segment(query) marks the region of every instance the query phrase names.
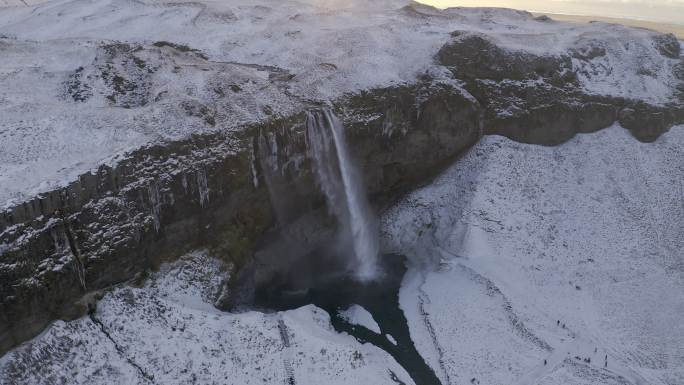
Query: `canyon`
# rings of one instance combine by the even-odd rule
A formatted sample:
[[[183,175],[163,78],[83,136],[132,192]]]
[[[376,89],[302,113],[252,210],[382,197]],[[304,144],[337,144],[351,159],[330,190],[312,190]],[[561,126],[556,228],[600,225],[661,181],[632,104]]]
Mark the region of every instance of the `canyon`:
[[[583,207],[604,199],[631,213],[649,194],[629,195],[641,187],[662,195],[657,208],[624,220],[647,221],[644,238],[658,246],[624,250],[637,261],[636,253],[656,253],[633,266],[670,266],[666,276],[674,282],[681,276],[680,231],[676,175],[682,175],[677,149],[684,120],[684,61],[681,42],[672,35],[608,24],[573,25],[513,10],[435,8],[392,0],[371,5],[361,1],[342,7],[312,1],[253,4],[130,2],[97,1],[81,10],[69,2],[49,2],[29,12],[21,9],[0,12],[0,51],[7,66],[0,77],[3,138],[0,232],[0,352],[7,383],[39,383],[46,378],[73,383],[108,381],[92,357],[117,357],[110,368],[117,381],[156,382],[167,369],[182,382],[199,375],[202,383],[222,383],[219,374],[235,376],[243,360],[221,363],[215,374],[207,367],[181,373],[155,365],[153,336],[140,346],[138,330],[117,325],[146,325],[164,335],[186,314],[195,345],[206,343],[197,336],[202,327],[232,333],[225,324],[245,325],[237,335],[218,337],[222,355],[239,345],[241,354],[262,354],[273,341],[281,341],[284,350],[268,351],[274,365],[264,381],[276,383],[281,367],[289,378],[302,378],[308,367],[285,348],[313,343],[310,327],[335,342],[335,348],[315,347],[355,358],[336,364],[358,381],[416,383],[415,370],[432,373],[443,384],[490,378],[488,383],[504,383],[502,372],[477,365],[501,365],[507,360],[481,360],[469,367],[451,346],[449,320],[435,315],[442,295],[460,289],[489,306],[479,321],[509,319],[529,361],[574,349],[537,333],[550,333],[516,290],[535,290],[534,285],[509,288],[484,249],[509,247],[516,252],[508,263],[537,264],[563,277],[549,258],[600,260],[567,234],[545,234],[549,226],[583,229],[577,215],[590,213],[566,208],[567,224],[543,204],[562,205],[563,199]],[[409,369],[383,353],[393,350],[388,339],[370,346],[336,332],[355,333],[328,308],[303,304],[254,313],[252,307],[281,284],[295,292],[316,287],[327,273],[350,269],[330,250],[344,221],[363,226],[349,231],[351,235],[371,233],[371,218],[345,219],[321,175],[321,156],[311,152],[322,117],[348,148],[322,163],[343,165],[343,153],[357,165],[357,182],[364,190],[344,193],[347,198],[366,194],[370,204],[347,201],[349,212],[378,215],[379,245],[360,250],[373,241],[352,242],[354,253],[406,257],[406,271],[395,280],[396,310],[402,309],[408,331],[394,331],[395,346],[412,346],[429,369]],[[630,368],[629,357],[614,372],[588,375],[608,383],[676,383],[682,368],[653,362],[654,378]],[[604,197],[605,185],[593,179],[589,166],[580,166],[584,150],[596,169],[611,175],[642,167],[634,176],[664,175],[659,179]],[[94,369],[91,376],[72,381],[46,363],[35,379],[22,376],[37,357]],[[552,175],[559,170],[594,184],[585,202]],[[601,371],[556,356],[551,383],[574,371]],[[75,29],[33,27],[58,16],[87,21]],[[583,323],[561,309],[573,338],[588,346],[596,342],[578,330]],[[617,265],[619,257],[609,250],[613,238],[585,236]],[[531,205],[529,229],[496,213],[511,210],[510,218],[529,218],[515,210]],[[650,157],[629,164],[611,151],[642,151]],[[165,27],[152,33],[133,14],[143,11],[147,20],[161,20]],[[506,363],[521,381],[530,361]],[[78,350],[89,339],[103,340],[103,349]],[[241,346],[240,335],[248,335],[259,347]],[[529,186],[515,184],[514,173],[527,175]],[[357,368],[355,351],[370,360]],[[136,321],[134,315],[154,308],[154,313]],[[527,261],[536,252],[556,255]],[[508,193],[520,206],[503,204]],[[459,312],[463,326],[475,322]],[[551,293],[540,300],[548,305],[554,298]],[[397,325],[380,321],[383,331]],[[479,374],[460,378],[470,368]],[[671,161],[651,165],[660,156]],[[568,157],[576,167],[566,171]],[[486,198],[501,200],[492,207]]]

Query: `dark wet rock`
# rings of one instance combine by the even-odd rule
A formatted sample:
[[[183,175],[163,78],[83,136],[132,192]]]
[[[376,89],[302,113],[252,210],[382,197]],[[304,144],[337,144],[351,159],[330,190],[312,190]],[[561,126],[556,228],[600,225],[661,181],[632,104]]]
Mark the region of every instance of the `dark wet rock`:
[[[93,61],[87,65],[79,67],[68,75],[64,83],[64,97],[77,102],[86,102],[95,97],[97,103],[130,109],[143,107],[153,104],[158,104],[170,92],[179,92],[171,87],[165,86],[169,72],[176,78],[172,83],[178,84],[182,83],[182,76],[177,76],[187,67],[201,67],[203,71],[210,71],[218,73],[226,71],[226,63],[211,63],[205,54],[187,46],[164,42],[157,42],[151,45],[143,45],[118,42],[98,45]],[[198,111],[199,107],[183,105],[179,107],[196,116],[207,117],[206,111]],[[183,102],[190,104],[198,98],[194,89],[180,91],[190,97]],[[218,96],[225,96],[225,90],[217,87]],[[208,118],[208,126],[214,126]]]
[[[579,85],[573,69],[571,56],[574,60],[590,61],[605,56],[606,52],[600,41],[588,41],[585,46],[573,50],[566,55],[554,56],[537,56],[525,53],[512,52],[498,46],[489,38],[483,35],[457,31],[453,33],[453,39],[438,52],[437,60],[451,70],[455,78],[465,81],[465,88],[476,97],[485,111],[484,124],[486,134],[499,134],[520,142],[547,145],[559,145],[579,133],[590,133],[609,126],[618,121],[639,140],[646,142],[653,141],[674,125],[682,123],[681,108],[675,105],[655,106],[639,101],[586,94]],[[681,77],[681,68],[674,74]],[[666,42],[671,40],[664,34]]]
[[[684,81],[684,57],[677,65],[674,70],[674,73],[677,78],[683,81]]]
[[[158,41],[154,43],[153,42],[153,46],[161,48],[168,47],[179,52],[188,53],[190,52],[203,59],[208,59],[208,57],[200,51],[196,49],[190,48],[188,45],[178,44],[166,41]]]
[[[124,43],[110,43],[98,47],[96,56],[89,66],[78,68],[70,74],[64,84],[65,96],[76,102],[86,102],[96,94],[104,98],[112,105],[125,108],[132,108],[144,106],[148,104],[150,97],[151,80],[150,75],[160,67],[149,63],[142,57],[143,46]]]
[[[490,38],[485,35],[475,33],[458,31],[452,34],[454,38],[438,52],[437,57],[440,63],[448,67],[453,72],[455,77],[461,79],[486,79],[501,81],[506,79],[515,80],[526,80],[542,78],[554,83],[565,83],[574,81],[573,76],[567,77],[567,75],[572,73],[572,63],[569,56],[539,56],[519,51],[515,51],[497,46]]]
[[[345,98],[339,102],[336,109],[339,117],[344,121],[351,154],[362,171],[363,183],[377,209],[389,205],[405,193],[429,180],[449,165],[461,154],[477,142],[482,135],[482,109],[478,102],[462,88],[424,79],[420,84],[368,91]],[[327,249],[334,236],[334,223],[325,210],[315,208],[325,204],[310,171],[303,141],[305,129],[302,123],[267,134],[268,138],[259,142],[264,147],[257,152],[270,161],[260,165],[263,173],[270,169],[277,171],[268,184],[277,197],[271,200],[279,218],[279,230],[262,240],[262,247],[256,251],[255,258],[237,277],[231,289],[239,295],[221,301],[220,308],[229,309],[250,301],[252,291],[270,284],[276,275],[287,275],[292,265],[297,266],[294,262],[315,252],[330,265],[336,263],[335,256],[325,256],[321,249]],[[297,175],[287,168],[298,160],[305,167],[296,178],[282,178],[277,175]],[[302,202],[313,202],[314,206],[302,207]],[[277,151],[268,144],[277,142]],[[295,271],[298,276],[314,276]]]
[[[555,145],[565,142],[578,133],[593,132],[611,125],[616,119],[621,101],[585,95],[579,89],[569,56],[549,57],[507,51],[481,35],[456,33],[454,39],[440,50],[437,59],[443,64],[450,68],[454,76],[466,82],[465,88],[481,103],[485,112],[484,125],[486,134],[499,134],[520,142],[548,145]],[[600,47],[589,47],[585,50],[572,52],[587,58],[604,54]]]
[[[482,110],[480,104],[467,92],[459,87],[426,81],[415,86],[393,88],[362,93],[354,96],[342,103],[339,112],[351,133],[349,141],[354,157],[360,160],[365,176],[364,181],[371,195],[382,201],[391,201],[392,197],[406,192],[453,161],[457,155],[474,145],[482,135]]]
[[[149,73],[154,71],[143,59],[135,54],[143,49],[139,46],[134,46],[124,43],[113,43],[100,48],[94,64],[99,73],[91,75],[94,81],[100,81],[104,83],[105,96],[113,105],[126,108],[145,106],[149,101],[149,91],[151,84]]]
[[[546,15],[542,15],[535,17],[535,20],[542,22],[552,22],[553,20],[553,19]]]
[[[561,88],[550,85],[542,86],[536,83],[521,84],[514,82],[493,83],[478,81],[475,86],[469,84],[468,89],[472,89],[485,106],[485,133],[502,135],[520,142],[547,145],[558,145],[572,138],[577,134],[594,132],[611,125],[616,121],[619,108],[614,101],[609,99],[584,95],[571,89]]]
[[[334,224],[326,214],[324,198],[316,184],[306,146],[304,108],[318,108],[310,102],[294,112],[283,115],[264,110],[262,123],[194,136],[187,139],[147,146],[127,154],[115,167],[106,166],[82,175],[68,186],[43,194],[0,213],[0,353],[38,334],[51,320],[78,318],[94,306],[93,294],[119,282],[139,282],[141,274],[194,248],[209,248],[213,255],[233,265],[237,278],[234,285],[266,283],[289,260],[282,257],[284,249],[297,258],[329,239]],[[639,140],[652,141],[675,124],[684,122],[684,108],[680,105],[655,106],[641,102],[585,94],[572,71],[572,60],[592,60],[606,54],[598,43],[561,56],[539,56],[503,49],[483,35],[457,31],[435,58],[451,75],[425,76],[409,84],[351,94],[334,101],[335,112],[343,120],[352,157],[358,160],[365,185],[376,208],[381,209],[408,191],[428,181],[479,140],[483,134],[499,134],[521,142],[556,146],[579,133],[594,132],[618,121]],[[136,46],[117,44],[103,47],[92,65],[67,77],[64,93],[75,101],[85,102],[99,94],[120,106],[133,108],[150,102],[149,79],[158,66],[175,66],[174,55],[184,55],[202,65],[210,65],[191,48],[160,43],[141,52]],[[204,125],[220,127],[231,118],[224,108],[188,97],[178,106],[186,120],[200,120]],[[239,98],[243,91],[221,68],[239,65],[226,63],[216,67],[216,77],[208,89],[217,101]],[[216,305],[229,308],[236,300],[235,285],[224,287]],[[275,87],[286,87],[290,74],[283,70],[267,68]],[[297,240],[298,250],[286,239]]]
[[[679,84],[676,85],[677,93],[678,91],[679,105],[684,107],[684,58],[682,58],[678,64],[674,68],[674,73],[675,77],[679,80]]]
[[[621,110],[619,114],[619,121],[622,126],[627,129],[639,140],[643,142],[652,142],[656,140],[673,126],[684,122],[684,105],[678,108],[665,106],[655,106],[643,103],[637,103]]]
[[[215,109],[200,102],[196,100],[186,100],[181,103],[181,107],[185,112],[189,116],[196,117],[201,119],[207,124],[212,127],[216,125],[216,113]]]
[[[670,33],[671,34],[664,34],[657,36],[654,40],[655,45],[661,54],[669,58],[676,59],[680,57],[681,53],[681,46],[679,41],[676,36]]]
[[[674,73],[675,77],[679,80],[679,84],[675,86],[678,93],[679,103],[680,106],[684,106],[684,58],[682,58],[678,64],[674,68]]]
[[[0,352],[37,334],[54,318],[70,319],[83,315],[88,309],[79,298],[117,283],[134,279],[140,274],[197,247],[209,247],[214,255],[231,263],[240,271],[252,263],[256,245],[275,224],[287,225],[310,213],[320,212],[324,202],[307,157],[304,113],[231,132],[197,136],[181,141],[151,146],[135,151],[113,168],[104,166],[94,173],[87,173],[66,188],[49,193],[5,212],[0,219],[0,243],[5,245],[0,261]],[[480,107],[462,88],[425,81],[417,85],[377,90],[347,97],[338,102],[338,113],[346,123],[348,140],[361,164],[366,183],[377,202],[388,202],[435,174],[478,140],[481,134]],[[287,192],[275,205],[267,187],[267,176],[269,185]]]
[[[595,42],[591,44],[579,48],[573,49],[570,52],[573,58],[589,61],[597,58],[606,56],[606,49]]]
[[[83,75],[84,67],[79,67],[70,75],[68,79],[65,83],[65,92],[73,101],[78,102],[84,102],[88,100],[93,95],[91,86],[84,82]]]

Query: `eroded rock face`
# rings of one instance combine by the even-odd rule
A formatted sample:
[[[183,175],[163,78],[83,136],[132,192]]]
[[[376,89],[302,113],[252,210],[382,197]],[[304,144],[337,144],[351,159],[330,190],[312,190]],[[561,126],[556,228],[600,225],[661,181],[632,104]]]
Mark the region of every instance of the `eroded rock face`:
[[[634,137],[643,142],[653,142],[674,125],[684,121],[684,109],[680,108],[665,108],[642,103],[636,103],[622,109],[619,114],[619,121],[622,126],[630,131]]]
[[[681,48],[680,43],[676,36],[670,33],[661,35],[655,38],[655,43],[659,51],[662,55],[672,59],[676,59],[680,57],[681,53]]]
[[[376,209],[380,210],[414,187],[427,181],[453,162],[455,158],[478,141],[482,134],[482,110],[478,102],[463,89],[454,84],[445,84],[426,78],[416,85],[367,91],[341,100],[336,109],[345,124],[350,152],[362,172],[363,183]],[[292,126],[261,134],[266,137],[258,142],[261,147],[257,152],[267,161],[261,163],[261,172],[272,193],[271,201],[278,218],[278,231],[262,240],[254,258],[236,278],[231,289],[237,295],[218,304],[222,309],[230,309],[250,301],[253,290],[290,275],[307,276],[301,270],[306,263],[294,264],[294,260],[307,257],[311,252],[322,253],[320,249],[328,249],[334,236],[334,222],[324,209],[315,210],[325,204],[310,168],[305,141],[305,128],[302,121]],[[334,265],[336,256],[329,256],[328,264]],[[300,164],[300,169],[293,168],[293,164]],[[304,202],[311,203],[308,207],[303,207]],[[290,271],[292,265],[299,271]]]
[[[448,378],[476,378],[482,384],[503,384],[516,383],[555,384],[682,383],[684,360],[671,357],[684,357],[684,308],[672,304],[681,303],[684,292],[681,287],[684,270],[680,251],[684,246],[684,209],[680,182],[684,165],[680,150],[684,144],[684,126],[675,127],[654,143],[640,144],[622,127],[615,125],[594,134],[579,135],[563,145],[551,148],[517,143],[503,137],[487,136],[430,185],[412,192],[382,216],[387,250],[408,255],[419,273],[407,276],[399,296],[417,347],[446,384]],[[565,370],[572,360],[586,370],[574,373]],[[541,376],[529,368],[544,368]],[[577,359],[573,356],[591,357],[591,361]],[[605,354],[609,371],[605,370]]]
[[[486,106],[485,133],[502,135],[520,142],[547,145],[558,145],[570,139],[579,133],[593,132],[611,125],[616,119],[620,106],[611,99],[589,96],[567,87],[559,87],[544,83],[529,82],[519,83],[507,81],[499,83],[477,80],[468,86]]]
[[[306,146],[304,109],[320,107],[318,102],[294,98],[288,91],[292,74],[278,68],[211,62],[190,48],[160,41],[140,54],[135,46],[103,46],[90,67],[74,72],[65,85],[65,95],[75,103],[88,103],[97,97],[126,110],[148,106],[166,94],[149,91],[158,64],[172,73],[182,63],[217,73],[208,102],[184,96],[180,104],[166,106],[181,110],[181,122],[192,121],[204,127],[224,127],[241,114],[223,111],[248,105],[267,118],[274,111],[253,101],[240,87],[270,88],[273,98],[298,99],[270,119],[240,125],[234,130],[217,130],[132,151],[115,166],[102,166],[95,172],[85,173],[66,188],[54,190],[5,211],[0,220],[0,353],[35,335],[52,320],[73,318],[84,314],[97,291],[130,279],[195,247],[210,247],[213,254],[231,262],[240,276],[256,285],[265,284],[290,261],[279,256],[278,239],[271,250],[256,250],[272,232],[287,233],[304,246],[329,240],[327,229],[334,225],[325,214],[324,200],[312,174]],[[497,45],[496,40],[482,34],[456,32],[435,56],[435,68],[409,84],[356,92],[333,100],[334,109],[344,122],[352,156],[358,160],[369,195],[380,210],[401,195],[429,180],[487,133],[502,135],[521,142],[548,145],[563,143],[579,133],[595,132],[618,121],[639,140],[652,141],[684,117],[682,102],[655,105],[621,98],[589,94],[579,79],[600,67],[607,56],[605,46],[593,41],[560,55],[538,55]],[[246,72],[244,84],[238,86],[227,74]],[[661,45],[666,57],[676,55],[666,38]],[[230,290],[226,289],[218,306],[230,306]],[[306,236],[311,228],[321,229],[318,238]],[[117,65],[107,64],[115,56]],[[333,64],[325,70],[336,71]]]
[[[505,79],[518,80],[524,80],[542,78],[555,84],[560,83],[573,82],[573,78],[571,58],[567,55],[550,56],[537,56],[530,53],[502,48],[495,44],[486,35],[468,32],[457,31],[452,34],[453,39],[442,48],[437,55],[440,63],[452,69],[456,77],[460,79],[486,79],[500,81]]]
[[[375,201],[387,203],[426,180],[454,160],[456,156],[476,143],[483,134],[483,111],[479,103],[465,90],[452,84],[446,84],[425,79],[420,83],[413,86],[371,91],[353,96],[341,104],[340,112],[350,133],[349,142],[353,156],[361,162],[366,186]]]
[[[452,41],[443,46],[437,55],[437,60],[451,71],[454,77],[465,82],[465,88],[480,101],[485,111],[485,133],[502,135],[521,142],[548,145],[558,145],[570,139],[578,133],[590,133],[609,126],[617,120],[640,141],[651,142],[678,123],[683,121],[684,102],[674,102],[664,105],[653,105],[643,101],[589,94],[581,86],[577,79],[580,71],[590,71],[597,65],[593,61],[602,59],[606,54],[606,49],[598,41],[591,41],[565,54],[553,56],[541,56],[500,47],[490,38],[484,35],[465,32],[454,32]],[[679,50],[674,48],[669,35],[662,35],[655,41],[662,54],[670,58],[679,58]],[[680,43],[674,39],[678,49]]]
[[[94,313],[71,322],[56,321],[38,338],[8,354],[0,363],[0,385],[64,384],[104,385],[117,384],[225,384],[236,378],[243,385],[292,383],[303,384],[357,384],[394,385],[393,377],[407,384],[414,384],[408,373],[387,353],[371,344],[361,343],[352,336],[338,334],[330,321],[334,315],[312,305],[276,314],[251,312],[243,313],[220,313],[211,304],[226,275],[226,266],[202,252],[193,252],[161,267],[159,272],[151,273],[142,285],[115,287],[103,297]]]
[[[212,135],[169,144],[151,147],[137,151],[115,168],[102,168],[95,174],[87,174],[69,187],[53,193],[52,206],[38,204],[35,211],[23,210],[24,221],[16,222],[12,214],[6,214],[3,219],[9,223],[3,229],[0,243],[7,245],[3,252],[0,278],[3,282],[0,318],[0,345],[3,350],[36,334],[50,321],[56,318],[70,319],[84,314],[89,305],[78,300],[86,294],[132,278],[163,260],[176,257],[178,252],[202,244],[211,244],[220,231],[222,239],[230,240],[231,256],[239,260],[255,234],[269,224],[268,194],[252,186],[248,146],[241,145],[243,138]]]
[[[325,203],[313,178],[305,142],[304,113],[288,118],[248,127],[238,133],[202,135],[183,141],[149,147],[136,151],[114,168],[102,167],[94,174],[86,174],[70,186],[16,208],[2,216],[3,231],[0,242],[5,245],[0,279],[8,284],[2,286],[0,349],[4,350],[36,334],[53,318],[69,319],[82,315],[88,308],[88,301],[77,301],[84,295],[133,278],[138,274],[189,249],[204,245],[212,246],[215,254],[234,264],[237,270],[250,264],[256,243],[278,218],[284,226]],[[391,200],[437,172],[482,136],[479,104],[460,87],[425,80],[416,85],[371,91],[339,101],[339,114],[347,125],[347,135],[355,156],[359,160],[369,192],[379,203]],[[277,206],[272,203],[269,187],[287,191]],[[287,207],[286,214],[279,217],[278,207]],[[270,275],[262,272],[260,276],[266,281]]]

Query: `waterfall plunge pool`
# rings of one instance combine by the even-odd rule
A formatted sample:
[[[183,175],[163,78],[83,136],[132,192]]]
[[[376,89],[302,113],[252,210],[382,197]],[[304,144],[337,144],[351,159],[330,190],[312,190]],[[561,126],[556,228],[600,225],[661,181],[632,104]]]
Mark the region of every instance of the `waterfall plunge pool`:
[[[407,321],[399,305],[399,292],[406,269],[406,257],[394,254],[383,254],[379,259],[384,274],[378,279],[368,282],[360,282],[352,275],[341,273],[336,268],[315,271],[313,279],[289,275],[287,279],[276,277],[271,285],[266,285],[256,289],[254,300],[254,306],[259,309],[278,311],[289,310],[312,304],[327,311],[331,318],[331,322],[336,331],[350,334],[362,343],[370,343],[387,352],[403,367],[417,385],[441,385],[440,381],[433,370],[416,349],[411,338]],[[381,333],[376,333],[363,326],[349,323],[340,313],[355,304],[361,306],[369,312],[380,327]],[[319,262],[327,259],[317,253],[313,253],[306,258],[302,258],[296,263],[306,265],[299,269],[295,265],[290,270],[311,272],[311,266],[325,266]],[[303,280],[310,283],[309,287],[302,287]],[[388,339],[385,335],[390,335],[395,341]]]

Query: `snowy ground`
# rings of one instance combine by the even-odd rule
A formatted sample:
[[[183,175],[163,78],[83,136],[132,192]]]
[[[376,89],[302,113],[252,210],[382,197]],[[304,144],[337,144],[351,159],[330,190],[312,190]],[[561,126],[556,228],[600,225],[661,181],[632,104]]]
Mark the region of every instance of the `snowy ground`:
[[[418,348],[446,384],[480,383],[485,384],[684,384],[684,218],[684,160],[680,154],[684,141],[684,127],[677,127],[653,144],[639,144],[623,128],[616,126],[594,134],[582,135],[557,148],[519,144],[501,137],[487,137],[431,185],[411,194],[384,217],[388,248],[408,254],[415,264],[404,281],[400,299]]]
[[[418,5],[406,9],[407,0],[364,1],[320,0],[240,0],[195,2],[96,0],[57,0],[30,6],[0,8],[0,170],[0,207],[9,206],[74,180],[76,176],[105,162],[116,163],[117,156],[147,143],[182,138],[194,132],[231,129],[239,125],[288,114],[300,107],[303,100],[330,100],[348,92],[414,81],[417,75],[434,69],[433,56],[449,38],[450,31],[465,30],[484,32],[504,47],[541,54],[557,54],[598,45],[606,49],[607,56],[589,61],[573,61],[585,89],[592,93],[630,97],[661,103],[671,99],[677,82],[672,79],[672,68],[679,60],[664,58],[653,45],[654,32],[601,23],[584,25],[537,21],[527,13],[497,9],[454,9],[442,11]],[[162,41],[181,44],[198,51],[181,52],[152,44]],[[133,92],[132,100],[111,97],[114,91]],[[123,41],[131,45],[113,51],[111,46]]]
[[[601,43],[608,55],[595,62],[575,62],[586,92],[639,98],[660,104],[673,96],[672,66],[679,61],[658,54],[651,32],[600,23],[581,25],[534,21],[528,14],[505,10],[457,9],[441,12],[425,7],[401,9],[405,1],[227,1],[183,3],[157,1],[61,0],[30,7],[9,7],[0,10],[0,208],[74,179],[79,174],[143,144],[239,125],[293,112],[304,99],[328,100],[347,92],[413,81],[419,73],[434,69],[433,56],[455,30],[481,31],[510,49],[552,55]],[[445,384],[624,384],[681,385],[684,381],[684,190],[684,127],[675,128],[652,144],[641,144],[618,126],[551,148],[521,144],[499,137],[487,137],[432,184],[408,196],[383,218],[387,250],[408,255],[413,263],[400,296],[416,346]],[[120,287],[106,295],[92,318],[56,323],[38,338],[1,358],[1,384],[217,383],[378,384],[412,381],[387,353],[331,329],[328,314],[312,306],[289,312],[230,314],[215,311],[210,300],[221,285],[218,263],[198,253],[154,275],[142,288]],[[78,102],[64,96],[74,79],[108,68],[139,77],[149,101],[125,107],[107,97],[113,85],[93,81],[89,100]],[[111,56],[105,45],[117,41],[141,44],[144,50],[120,48]],[[185,52],[151,45],[159,40],[183,44],[200,51]],[[373,326],[371,316],[357,308],[349,315],[358,323]],[[156,69],[148,75],[136,69],[140,59]],[[221,124],[213,127],[203,114],[205,106]]]
[[[58,321],[39,337],[4,357],[0,363],[0,384],[241,384],[396,384],[394,377],[406,384],[413,384],[409,376],[387,353],[369,344],[361,344],[353,337],[335,332],[325,311],[312,306],[286,312],[267,314],[256,312],[233,314],[218,312],[209,301],[221,287],[220,264],[201,253],[195,253],[153,275],[143,288],[121,287],[106,295],[100,303],[94,316],[67,323]]]
[[[412,193],[382,217],[386,251],[406,253],[412,263],[399,295],[417,349],[445,384],[555,385],[576,384],[680,385],[684,382],[684,228],[683,158],[684,127],[677,127],[653,144],[640,144],[618,125],[597,133],[582,135],[561,146],[553,148],[515,143],[502,137],[488,136],[429,186]],[[197,252],[153,275],[143,287],[119,287],[103,297],[93,318],[56,323],[37,338],[5,356],[0,363],[0,384],[213,383],[250,384],[254,383],[353,384],[413,383],[406,372],[385,352],[332,329],[328,313],[313,306],[274,314],[253,313],[233,314],[218,312],[210,303],[222,286],[221,264]],[[373,316],[357,305],[343,312],[350,322],[377,330]]]
[[[46,2],[45,0],[0,0],[0,7],[16,7],[31,6],[39,4]]]
[[[374,319],[372,315],[367,310],[362,307],[358,305],[352,305],[347,309],[340,312],[341,317],[351,324],[355,325],[359,325],[365,327],[369,330],[379,334],[381,333],[380,327]]]

